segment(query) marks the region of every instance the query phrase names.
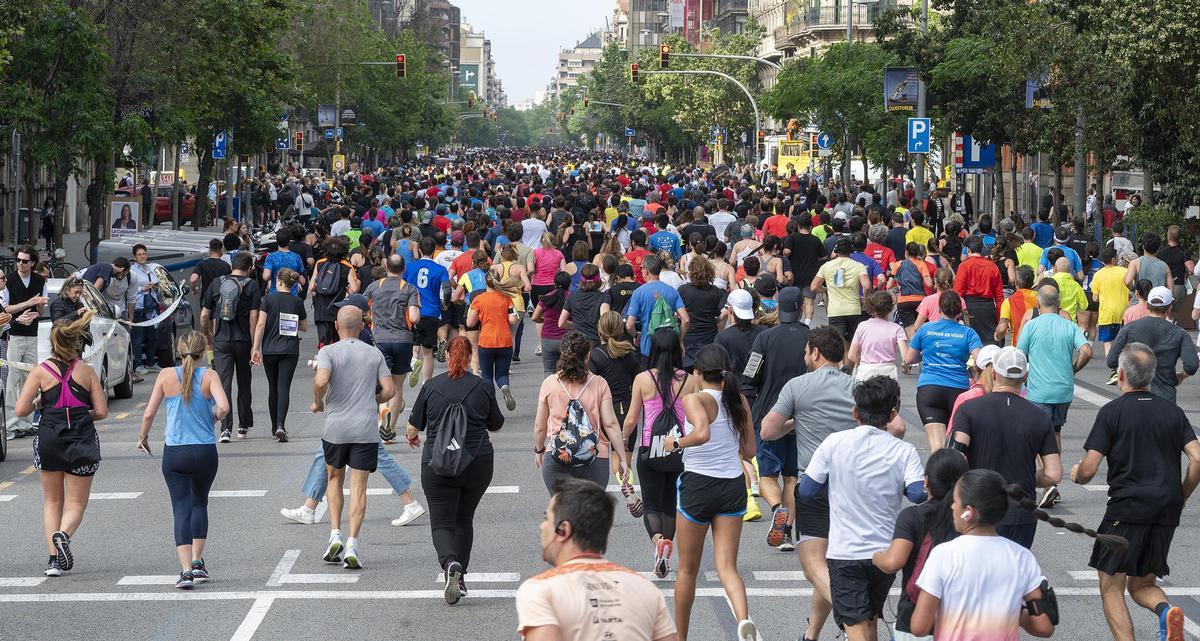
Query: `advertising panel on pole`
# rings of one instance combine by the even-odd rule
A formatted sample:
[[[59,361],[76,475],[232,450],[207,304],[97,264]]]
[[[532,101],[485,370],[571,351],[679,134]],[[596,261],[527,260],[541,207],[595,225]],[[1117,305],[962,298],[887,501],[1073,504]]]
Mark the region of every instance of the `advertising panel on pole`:
[[[674,29],[682,29],[684,24],[685,0],[670,0],[669,13],[669,28]]]
[[[340,113],[340,126],[355,126],[357,123],[357,110],[356,105],[342,105]]]
[[[323,104],[318,106],[318,127],[324,128],[336,125],[336,109],[334,105]]]
[[[1050,80],[1048,71],[1037,76],[1031,75],[1027,77],[1026,86],[1025,102],[1028,109],[1039,108],[1053,108],[1054,104],[1051,94]]]
[[[886,112],[905,111],[915,111],[918,100],[919,76],[916,68],[908,67],[886,67],[884,71],[884,104]]]

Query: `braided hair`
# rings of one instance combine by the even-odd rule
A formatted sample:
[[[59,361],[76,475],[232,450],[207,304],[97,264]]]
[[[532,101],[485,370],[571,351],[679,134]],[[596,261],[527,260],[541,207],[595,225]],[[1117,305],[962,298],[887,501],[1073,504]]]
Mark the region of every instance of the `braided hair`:
[[[1077,523],[1068,522],[1056,517],[1037,507],[1034,501],[1026,496],[1022,487],[1016,484],[1009,484],[1005,486],[1005,493],[1023,508],[1035,515],[1038,519],[1046,522],[1052,526],[1065,529],[1072,532],[1087,535],[1113,552],[1118,553],[1124,550],[1128,545],[1128,541],[1123,537],[1116,535],[1098,533]]]

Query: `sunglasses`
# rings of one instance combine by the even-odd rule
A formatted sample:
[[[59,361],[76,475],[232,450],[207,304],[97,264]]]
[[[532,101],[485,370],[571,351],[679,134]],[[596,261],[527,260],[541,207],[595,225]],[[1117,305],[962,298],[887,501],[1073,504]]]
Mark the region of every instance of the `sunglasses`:
[[[16,261],[18,263],[25,264],[29,264],[34,262],[34,260],[32,259],[27,259],[17,258]]]

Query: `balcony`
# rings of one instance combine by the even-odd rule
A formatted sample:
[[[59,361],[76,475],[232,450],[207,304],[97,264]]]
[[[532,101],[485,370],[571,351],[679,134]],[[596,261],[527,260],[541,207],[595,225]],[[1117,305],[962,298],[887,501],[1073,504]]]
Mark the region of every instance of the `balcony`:
[[[838,40],[837,33],[844,34],[846,27],[847,8],[843,2],[833,6],[823,6],[800,11],[789,16],[786,24],[775,32],[776,47],[781,49],[807,47],[823,42]],[[856,39],[861,38],[872,29],[875,17],[883,10],[890,7],[893,3],[885,1],[879,5],[854,4],[853,27]],[[789,41],[786,45],[781,42],[781,37]]]

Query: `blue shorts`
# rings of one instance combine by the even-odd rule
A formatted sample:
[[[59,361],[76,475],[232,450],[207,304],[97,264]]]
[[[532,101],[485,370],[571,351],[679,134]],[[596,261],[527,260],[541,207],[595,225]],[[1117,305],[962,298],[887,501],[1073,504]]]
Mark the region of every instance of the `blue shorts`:
[[[798,477],[798,456],[795,431],[791,431],[779,439],[772,441],[763,441],[757,429],[755,433],[756,443],[756,454],[759,474],[763,477],[773,477],[779,475],[787,477]]]
[[[1068,412],[1071,405],[1071,400],[1063,403],[1044,403],[1036,402],[1034,403],[1049,413],[1051,418],[1053,428],[1056,433],[1059,433],[1066,421]]]
[[[1106,343],[1113,342],[1123,325],[1117,322],[1116,324],[1112,324],[1100,325],[1098,328],[1098,338],[1101,343]]]
[[[384,356],[385,362],[392,376],[401,376],[411,371],[411,363],[413,352],[413,343],[381,342],[376,344],[376,346]]]

